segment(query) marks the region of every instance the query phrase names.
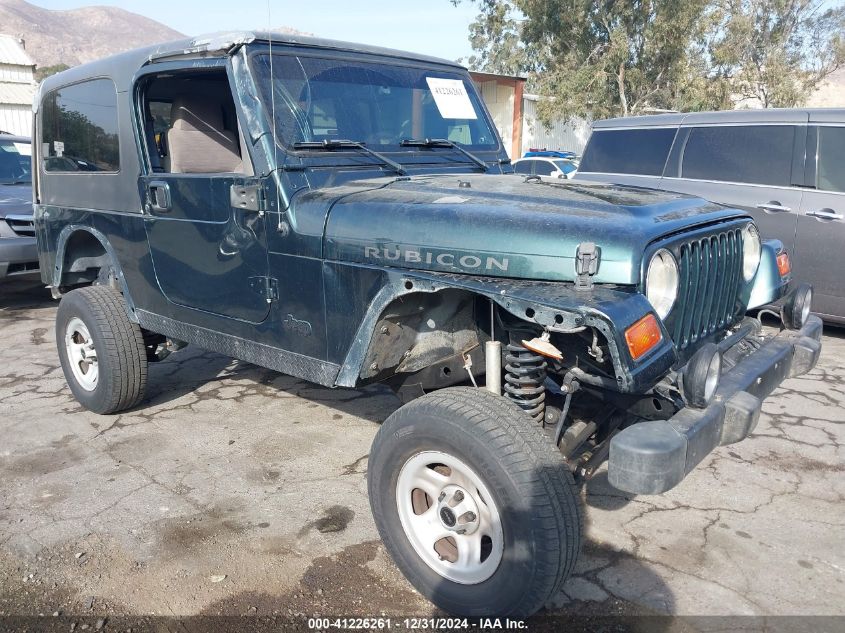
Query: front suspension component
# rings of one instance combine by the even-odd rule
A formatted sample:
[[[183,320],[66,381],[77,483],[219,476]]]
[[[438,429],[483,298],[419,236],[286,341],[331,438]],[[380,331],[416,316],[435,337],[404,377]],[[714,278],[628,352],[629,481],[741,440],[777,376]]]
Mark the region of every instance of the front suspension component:
[[[507,397],[511,399],[533,418],[542,424],[545,412],[545,382],[547,364],[544,357],[528,350],[520,344],[509,343],[507,347],[504,390]]]

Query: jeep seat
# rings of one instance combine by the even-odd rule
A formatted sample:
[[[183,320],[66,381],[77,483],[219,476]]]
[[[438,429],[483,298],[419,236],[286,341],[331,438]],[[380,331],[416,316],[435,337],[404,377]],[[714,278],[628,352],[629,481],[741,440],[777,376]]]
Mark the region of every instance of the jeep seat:
[[[224,128],[222,106],[219,102],[195,97],[181,97],[174,100],[171,109],[172,126],[167,132],[167,144],[169,151],[170,173],[225,173],[240,172],[243,168],[235,133]]]

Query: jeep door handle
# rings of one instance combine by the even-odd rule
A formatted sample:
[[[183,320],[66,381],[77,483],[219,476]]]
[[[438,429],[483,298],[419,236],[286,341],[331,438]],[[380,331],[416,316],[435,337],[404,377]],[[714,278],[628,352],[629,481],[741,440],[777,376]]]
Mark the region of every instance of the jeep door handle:
[[[778,201],[768,201],[770,202],[757,204],[757,208],[763,210],[767,212],[790,212],[793,210],[791,208],[783,205]]]
[[[148,185],[148,210],[163,213],[169,213],[172,209],[171,196],[168,182],[163,181],[151,181]]]
[[[832,209],[828,208],[823,208],[815,211],[807,212],[806,215],[809,216],[827,220],[843,220],[843,214],[837,213]]]

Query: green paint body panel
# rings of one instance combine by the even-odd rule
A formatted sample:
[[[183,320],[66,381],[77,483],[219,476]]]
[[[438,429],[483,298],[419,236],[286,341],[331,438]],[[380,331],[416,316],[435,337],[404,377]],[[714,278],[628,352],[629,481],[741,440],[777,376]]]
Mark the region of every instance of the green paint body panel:
[[[349,195],[348,185],[338,192],[340,199],[332,205],[326,225],[324,257],[329,260],[391,265],[406,268],[536,280],[571,281],[575,278],[575,253],[580,242],[594,242],[601,248],[601,261],[593,282],[626,285],[639,284],[642,256],[648,245],[659,238],[697,226],[738,218],[745,214],[692,197],[638,188],[576,183],[551,184],[531,181],[515,175],[457,175],[416,176],[409,179],[372,179],[367,182],[374,187]],[[330,191],[323,189],[320,196],[331,197]]]

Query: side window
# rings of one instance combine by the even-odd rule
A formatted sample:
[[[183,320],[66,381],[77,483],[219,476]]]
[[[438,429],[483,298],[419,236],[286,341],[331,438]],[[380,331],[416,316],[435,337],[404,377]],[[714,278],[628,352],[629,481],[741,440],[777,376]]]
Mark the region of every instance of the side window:
[[[639,128],[641,129],[594,130],[585,149],[579,171],[661,176],[675,136],[676,128]]]
[[[535,174],[541,176],[551,176],[554,170],[554,166],[550,163],[545,161],[536,161],[535,170]]]
[[[525,160],[518,163],[514,165],[514,169],[515,173],[520,174],[527,175],[531,174],[534,161]]]
[[[118,133],[119,129],[116,88],[110,79],[98,79],[61,88],[48,94],[42,104],[42,141],[44,170],[48,172],[117,172],[120,168]]]
[[[818,128],[818,156],[817,171],[818,175],[817,186],[819,190],[838,192],[845,192],[845,127],[827,127],[823,126]]]
[[[233,173],[252,175],[252,171],[248,155],[242,147],[234,101],[225,71],[216,69],[155,76],[147,80],[142,90],[145,139],[151,171],[155,173],[198,174]],[[322,112],[323,126],[331,126],[331,112]]]
[[[556,166],[562,173],[567,175],[576,170],[576,166],[572,162],[568,161],[555,161]]]
[[[783,186],[790,185],[795,129],[792,125],[761,125],[757,126],[725,126],[692,128],[684,151],[680,177],[685,178]]]

